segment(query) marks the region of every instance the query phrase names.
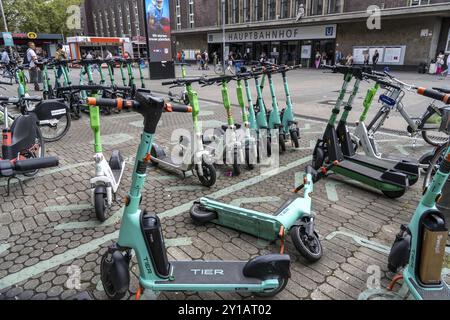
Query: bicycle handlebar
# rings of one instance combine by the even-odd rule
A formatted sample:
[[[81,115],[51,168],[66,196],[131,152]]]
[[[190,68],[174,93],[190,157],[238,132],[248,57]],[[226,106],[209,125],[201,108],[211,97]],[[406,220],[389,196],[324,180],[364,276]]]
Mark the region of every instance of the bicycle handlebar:
[[[121,111],[124,107],[129,108],[134,108],[138,109],[140,106],[140,102],[133,100],[126,100],[119,98],[115,99],[111,99],[99,98],[100,99],[92,98],[88,98],[86,102],[90,106],[96,106],[105,107],[116,108]],[[164,112],[168,112],[170,113],[174,112],[181,113],[192,113],[192,107],[188,106],[169,103],[165,103],[164,108]]]
[[[417,88],[417,93],[424,96],[432,99],[441,101],[445,103],[446,104],[450,104],[450,94],[447,94],[443,93],[433,90],[428,89],[421,87],[422,88]]]

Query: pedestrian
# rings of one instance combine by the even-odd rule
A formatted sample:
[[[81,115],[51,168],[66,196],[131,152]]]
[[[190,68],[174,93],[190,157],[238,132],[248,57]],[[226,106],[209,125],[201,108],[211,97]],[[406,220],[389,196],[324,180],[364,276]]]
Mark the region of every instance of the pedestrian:
[[[346,60],[346,66],[353,66],[354,60],[353,56],[351,55],[353,54],[348,54]]]
[[[373,69],[375,69],[379,61],[380,55],[378,51],[379,50],[375,50],[374,56],[372,58]]]
[[[370,61],[370,57],[369,50],[366,50],[364,53],[364,65],[368,66]]]
[[[440,51],[437,57],[436,62],[437,68],[436,73],[437,75],[441,75],[444,70],[443,67],[444,67],[444,63],[445,55],[443,51]]]
[[[320,68],[322,56],[319,51],[317,51],[315,57],[315,65],[316,69],[319,69]]]
[[[342,62],[343,56],[342,52],[339,50],[337,50],[335,54],[335,64],[340,64]]]
[[[178,50],[176,58],[177,62],[181,62],[181,52],[179,51]]]
[[[446,61],[446,69],[445,76],[448,77],[450,69],[450,54],[449,54]]]
[[[206,51],[203,51],[201,54],[201,69],[204,70],[205,70],[206,62],[206,54],[205,56]]]
[[[66,61],[67,59],[67,53],[64,51],[63,46],[62,44],[58,44],[55,56],[55,60],[59,62]],[[57,78],[55,82],[55,87],[59,84],[59,80],[63,74],[63,67],[62,65],[58,65],[57,70],[57,74],[56,76]]]
[[[1,58],[0,62],[3,64],[8,65],[10,63],[10,59],[9,55],[7,51],[7,48],[3,48],[1,56]]]
[[[202,66],[201,61],[202,60],[201,53],[199,52],[196,53],[196,58],[197,62],[198,70],[201,70]]]
[[[29,74],[30,80],[34,85],[34,90],[36,91],[40,91],[39,83],[38,80],[39,74],[38,72],[39,70],[36,64],[37,60],[38,62],[38,57],[36,53],[36,47],[34,43],[29,41],[28,45],[28,49],[26,53],[26,58],[29,64]]]
[[[182,50],[181,53],[181,62],[184,64],[185,63],[186,55],[184,50]]]
[[[204,59],[205,69],[208,70],[209,70],[209,55],[207,51],[205,49],[204,55]]]

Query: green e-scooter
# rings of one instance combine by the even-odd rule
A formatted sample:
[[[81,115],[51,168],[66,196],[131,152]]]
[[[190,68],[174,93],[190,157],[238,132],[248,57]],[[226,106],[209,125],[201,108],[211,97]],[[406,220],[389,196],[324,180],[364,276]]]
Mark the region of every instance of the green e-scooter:
[[[284,241],[286,234],[290,234],[292,240],[295,246],[302,256],[311,262],[316,262],[322,257],[323,251],[319,236],[315,229],[315,216],[312,211],[312,203],[310,195],[313,191],[313,185],[326,175],[331,167],[336,164],[332,164],[327,167],[323,167],[319,172],[315,171],[311,166],[307,167],[303,184],[293,191],[297,193],[304,188],[304,194],[303,198],[293,198],[289,200],[284,204],[273,214],[269,214],[225,204],[209,198],[202,198],[193,205],[190,211],[191,218],[198,223],[204,224],[209,222],[240,231],[268,241],[273,241],[281,240],[282,252],[284,251]]]
[[[440,201],[443,189],[450,175],[450,147],[448,147],[445,156],[431,183],[425,190],[422,198],[408,226],[403,225],[400,232],[397,236],[389,256],[388,269],[395,273],[402,267],[404,272],[394,278],[388,289],[392,290],[396,282],[402,279],[415,299],[422,300],[450,300],[450,289],[441,276],[443,263],[448,235],[448,225],[443,214],[437,209],[436,204]],[[418,93],[427,97],[450,104],[450,95],[419,87]],[[443,107],[442,112],[442,121],[440,131],[450,135],[450,107]]]
[[[192,292],[205,291],[241,291],[250,292],[264,296],[274,296],[284,289],[290,276],[290,257],[286,255],[269,255],[257,257],[247,262],[235,261],[168,261],[161,222],[157,215],[139,208],[142,198],[142,191],[147,176],[146,172],[151,159],[150,153],[152,148],[154,135],[165,105],[164,100],[153,97],[150,93],[137,91],[136,101],[132,103],[134,109],[144,117],[144,128],[134,167],[131,188],[127,197],[118,242],[107,249],[101,261],[101,280],[107,296],[112,299],[122,299],[129,290],[130,280],[130,264],[132,251],[135,252],[139,268],[139,289],[135,298],[139,297],[145,289],[161,292],[168,291],[188,291]],[[189,107],[181,106],[171,111],[188,111]],[[97,100],[97,105],[102,103]]]
[[[341,66],[332,66],[334,67],[326,66],[336,72],[344,74],[344,82],[337,101],[327,125],[323,138],[318,140],[313,153],[313,167],[317,170],[325,164],[329,164],[337,161],[338,164],[332,168],[333,172],[362,183],[379,190],[386,196],[390,198],[398,198],[404,195],[410,184],[408,176],[403,173],[390,169],[385,169],[375,168],[370,158],[349,153],[354,150],[353,143],[350,138],[346,122],[349,111],[350,112],[353,100],[358,92],[359,84],[363,76],[362,68]],[[336,129],[336,122],[346,95],[347,89],[353,78],[356,78],[353,90],[339,124]],[[348,149],[347,152],[342,152],[344,148]]]

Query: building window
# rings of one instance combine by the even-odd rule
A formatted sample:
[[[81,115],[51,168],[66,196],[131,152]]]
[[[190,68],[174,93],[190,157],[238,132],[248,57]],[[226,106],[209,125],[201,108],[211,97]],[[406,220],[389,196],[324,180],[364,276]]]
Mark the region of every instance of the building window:
[[[311,0],[311,4],[310,13],[311,16],[319,15],[323,15],[323,0]]]
[[[295,0],[293,6],[293,8],[292,17],[298,19],[305,16],[306,4],[306,0]]]
[[[342,13],[343,11],[343,0],[329,0],[329,4],[328,11],[329,14]]]
[[[190,28],[194,28],[194,0],[189,0],[189,26]]]
[[[243,0],[243,22],[249,22],[250,20],[250,0]]]
[[[281,4],[280,17],[281,19],[285,19],[289,17],[289,1],[287,0],[281,0]]]
[[[239,0],[232,0],[232,23],[239,23]]]
[[[125,16],[127,27],[128,33],[131,37],[132,35],[131,21],[130,10],[129,3],[125,3],[124,5],[125,9]]]
[[[259,21],[262,20],[263,16],[263,0],[254,0],[254,19],[255,21]]]
[[[427,5],[431,4],[430,3],[430,0],[410,0],[410,6]]]
[[[266,14],[267,20],[274,20],[276,17],[276,0],[267,0],[267,9]]]
[[[180,0],[176,0],[176,28],[177,30],[181,30],[181,11]]]

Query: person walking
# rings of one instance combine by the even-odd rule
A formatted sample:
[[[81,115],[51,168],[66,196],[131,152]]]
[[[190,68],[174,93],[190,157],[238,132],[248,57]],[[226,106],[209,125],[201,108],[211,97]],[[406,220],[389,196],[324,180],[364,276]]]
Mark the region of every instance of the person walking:
[[[353,54],[348,54],[346,60],[346,66],[353,66],[354,60],[353,56],[351,55]]]
[[[34,43],[29,41],[28,45],[28,49],[26,53],[26,57],[29,64],[29,74],[30,80],[34,85],[34,90],[36,91],[40,91],[39,82],[38,83],[39,71],[36,62],[38,61],[38,57],[36,53],[36,47]]]
[[[322,56],[320,52],[318,51],[317,50],[315,57],[315,65],[316,69],[319,69],[321,64]]]
[[[205,70],[209,70],[209,55],[207,51],[205,49],[204,54],[204,64]]]
[[[438,55],[436,61],[437,68],[436,73],[437,75],[441,75],[444,70],[443,68],[445,63],[445,55],[443,51],[441,51]]]
[[[1,57],[0,63],[7,65],[10,63],[10,59],[9,55],[7,51],[7,48],[3,48],[2,52]]]
[[[181,53],[181,62],[184,64],[185,63],[186,55],[184,50],[182,50]]]
[[[375,69],[379,61],[380,55],[378,51],[379,50],[376,50],[373,57],[372,56],[372,60],[373,68]]]
[[[64,51],[62,43],[57,45],[57,50],[55,56],[55,60],[59,62],[66,61],[67,59],[67,53]],[[62,65],[58,65],[57,70],[57,76],[56,74],[57,79],[55,81],[55,87],[59,84],[59,80],[63,74],[63,67]]]
[[[335,54],[335,64],[340,64],[343,58],[343,55],[341,51],[339,50],[337,50]]]

